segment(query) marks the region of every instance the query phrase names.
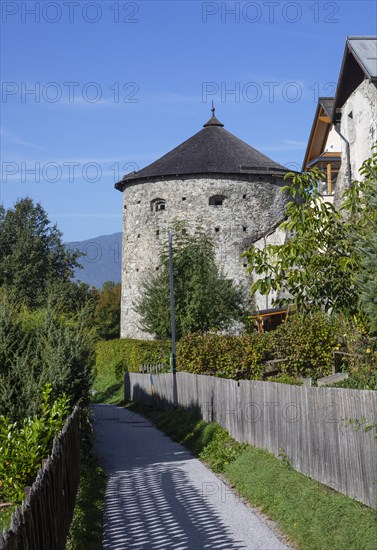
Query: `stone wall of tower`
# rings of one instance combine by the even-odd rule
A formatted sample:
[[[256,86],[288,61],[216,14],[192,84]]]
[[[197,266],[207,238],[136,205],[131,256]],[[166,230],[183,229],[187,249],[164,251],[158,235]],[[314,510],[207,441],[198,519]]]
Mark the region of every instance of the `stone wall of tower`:
[[[203,176],[160,180],[128,184],[123,193],[122,292],[121,336],[125,338],[150,339],[152,335],[145,333],[140,327],[138,314],[133,310],[140,295],[140,285],[144,279],[156,273],[161,245],[166,242],[168,229],[177,221],[185,221],[188,228],[200,225],[207,228],[215,242],[217,263],[223,267],[227,276],[249,288],[252,281],[245,271],[245,259],[240,258],[240,254],[253,242],[261,239],[281,221],[284,211],[285,199],[280,190],[281,180],[277,182],[270,176],[245,176],[234,177]],[[209,205],[209,198],[220,194],[226,197],[222,206]],[[155,199],[165,200],[165,209],[156,211],[150,206]],[[262,309],[266,304],[266,297],[259,297],[256,305]]]

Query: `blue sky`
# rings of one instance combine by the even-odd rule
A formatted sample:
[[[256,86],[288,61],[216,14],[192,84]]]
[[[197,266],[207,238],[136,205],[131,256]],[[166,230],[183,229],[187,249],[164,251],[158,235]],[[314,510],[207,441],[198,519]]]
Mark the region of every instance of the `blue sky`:
[[[377,35],[377,14],[375,1],[219,2],[184,1],[100,2],[73,1],[59,2],[19,2],[2,0],[1,59],[2,81],[1,114],[1,202],[8,208],[20,197],[28,196],[41,202],[52,221],[57,223],[66,241],[76,241],[121,231],[121,195],[113,185],[125,173],[145,166],[200,130],[210,115],[210,103],[214,98],[217,116],[228,130],[280,163],[297,169],[301,166],[318,95],[333,95],[340,68],[347,35]]]

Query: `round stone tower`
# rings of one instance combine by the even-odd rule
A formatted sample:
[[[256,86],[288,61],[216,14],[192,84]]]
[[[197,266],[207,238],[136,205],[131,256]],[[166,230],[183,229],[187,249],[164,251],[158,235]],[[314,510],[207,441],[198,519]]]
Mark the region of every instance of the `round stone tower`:
[[[139,317],[134,308],[139,296],[141,282],[158,268],[161,243],[167,241],[167,233],[176,221],[185,221],[189,227],[204,226],[213,235],[218,265],[222,266],[228,277],[249,288],[252,281],[246,272],[246,261],[239,255],[253,244],[264,243],[266,238],[281,239],[273,234],[284,213],[285,199],[280,190],[287,169],[256,150],[224,129],[223,125],[215,116],[213,107],[211,117],[202,130],[150,165],[125,177],[114,186],[123,193],[122,295],[121,337],[147,339],[153,337],[141,330]],[[265,297],[259,297],[256,305],[262,309],[269,306]]]

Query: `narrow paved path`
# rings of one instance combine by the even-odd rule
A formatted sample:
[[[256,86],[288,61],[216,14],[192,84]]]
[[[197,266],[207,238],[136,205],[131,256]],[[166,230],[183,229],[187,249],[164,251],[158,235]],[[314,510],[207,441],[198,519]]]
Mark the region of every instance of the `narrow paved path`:
[[[103,549],[116,550],[136,549],[181,550],[221,549],[226,550],[254,549],[265,550],[281,550],[289,548],[276,537],[273,531],[216,476],[186,450],[155,428],[152,423],[143,417],[127,410],[109,405],[95,405],[95,449],[109,476],[105,500],[104,532]]]

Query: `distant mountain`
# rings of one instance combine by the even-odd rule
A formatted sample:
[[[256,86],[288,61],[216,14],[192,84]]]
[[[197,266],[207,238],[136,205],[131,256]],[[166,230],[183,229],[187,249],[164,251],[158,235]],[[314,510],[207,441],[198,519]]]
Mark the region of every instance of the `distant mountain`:
[[[75,270],[75,280],[80,280],[95,287],[100,288],[105,281],[121,282],[121,252],[122,232],[100,236],[85,241],[65,243],[70,250],[78,250],[86,255],[78,259],[82,269]]]

